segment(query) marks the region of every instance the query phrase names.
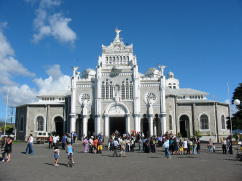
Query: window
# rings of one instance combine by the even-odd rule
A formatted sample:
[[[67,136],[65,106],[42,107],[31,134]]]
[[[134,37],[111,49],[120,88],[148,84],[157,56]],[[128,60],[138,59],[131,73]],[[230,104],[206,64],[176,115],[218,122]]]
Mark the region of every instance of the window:
[[[208,117],[206,114],[202,114],[200,117],[200,129],[209,129],[209,125],[208,122],[209,124]]]
[[[38,116],[37,119],[37,131],[44,131],[44,118],[42,116]]]
[[[110,84],[110,98],[113,98],[113,86],[111,81]]]
[[[126,81],[126,99],[129,99],[129,83],[127,78]]]
[[[23,117],[21,117],[19,126],[19,130],[22,131],[24,130],[24,121]]]
[[[223,114],[221,117],[221,125],[222,129],[225,129],[225,116]]]
[[[130,83],[130,99],[133,99],[133,85],[131,80]]]
[[[172,130],[172,117],[173,116],[169,115],[169,130]]]
[[[105,86],[103,81],[102,83],[102,97],[104,100],[105,96]]]
[[[108,99],[109,97],[109,89],[108,78],[106,81],[106,91],[105,89],[106,93],[106,97],[104,98]]]
[[[121,95],[122,99],[125,99],[125,87],[124,82],[123,80],[122,85],[121,90],[122,88]]]

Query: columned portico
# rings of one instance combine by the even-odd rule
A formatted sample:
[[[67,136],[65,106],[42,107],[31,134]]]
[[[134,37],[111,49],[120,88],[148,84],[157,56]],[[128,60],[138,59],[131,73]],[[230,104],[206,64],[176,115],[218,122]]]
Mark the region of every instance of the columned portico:
[[[134,114],[135,128],[136,132],[140,132],[141,130],[141,126],[140,128],[141,123],[140,118],[140,114]]]
[[[126,133],[130,133],[131,129],[130,131],[130,115],[128,114],[126,114]]]
[[[154,130],[153,123],[153,114],[149,114],[148,117],[149,117],[148,122],[149,120],[149,131],[150,135],[148,136],[153,136],[154,135],[153,128]]]
[[[87,136],[88,122],[87,115],[83,115],[83,137],[86,137]]]
[[[96,115],[95,120],[95,131],[96,135],[100,133],[101,133],[101,122],[100,124],[101,119],[100,115]]]
[[[109,137],[110,133],[109,128],[110,130],[109,126],[110,122],[109,123],[109,118],[108,114],[105,114],[104,117],[105,131],[105,137]]]

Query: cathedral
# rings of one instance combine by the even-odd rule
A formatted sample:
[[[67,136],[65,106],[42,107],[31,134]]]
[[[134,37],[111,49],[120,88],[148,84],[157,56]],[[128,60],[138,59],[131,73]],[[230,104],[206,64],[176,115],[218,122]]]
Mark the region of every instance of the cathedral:
[[[180,88],[179,81],[172,72],[165,74],[165,66],[159,66],[156,68],[151,68],[144,74],[140,73],[137,59],[133,51],[133,45],[126,45],[120,36],[121,30],[115,29],[116,35],[113,41],[107,46],[102,45],[102,54],[99,56],[96,69],[87,69],[80,73],[78,67],[73,67],[73,74],[71,77],[71,89],[67,92],[58,92],[37,96],[38,101],[21,105],[16,108],[16,119],[17,139],[25,139],[31,132],[54,132],[59,135],[63,135],[65,133],[76,132],[79,137],[101,134],[108,138],[113,132],[117,131],[122,134],[134,132],[141,132],[146,136],[159,136],[167,132],[184,137],[191,137],[199,133],[203,140],[213,139],[215,141],[219,141],[230,134],[230,130],[226,129],[226,118],[229,114],[229,105],[207,99],[207,93],[189,88]]]

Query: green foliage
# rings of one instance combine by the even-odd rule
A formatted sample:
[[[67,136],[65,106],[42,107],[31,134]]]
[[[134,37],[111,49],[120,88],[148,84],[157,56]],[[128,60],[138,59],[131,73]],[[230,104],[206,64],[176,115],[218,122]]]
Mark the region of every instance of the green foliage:
[[[198,130],[194,132],[196,133],[193,135],[199,138],[202,136],[200,131]]]
[[[232,128],[233,130],[238,129],[242,129],[242,103],[240,105],[236,106],[238,110],[234,115],[233,113],[232,122]],[[232,103],[233,103],[235,99],[239,99],[242,102],[242,83],[240,83],[238,87],[235,90],[233,94]]]
[[[8,135],[13,134],[14,128],[14,126],[12,125],[6,125],[6,134]],[[5,126],[1,126],[0,129],[3,133],[4,131]]]

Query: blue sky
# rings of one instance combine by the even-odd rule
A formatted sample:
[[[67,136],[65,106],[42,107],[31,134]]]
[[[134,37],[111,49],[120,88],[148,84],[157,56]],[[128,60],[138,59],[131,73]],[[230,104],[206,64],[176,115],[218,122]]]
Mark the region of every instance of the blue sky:
[[[242,80],[241,76],[242,58],[242,0],[175,0],[169,1],[159,0],[124,0],[120,1],[112,0],[88,0],[84,1],[66,0],[14,0],[8,1],[0,0],[0,118],[5,118],[5,96],[8,89],[11,104],[16,105],[32,100],[36,94],[43,93],[62,88],[66,89],[65,84],[71,72],[71,66],[78,65],[82,71],[86,68],[96,68],[97,58],[101,53],[101,45],[110,43],[115,36],[114,29],[118,26],[122,31],[121,36],[125,42],[134,44],[134,50],[138,61],[140,72],[144,73],[149,68],[161,64],[169,66],[166,71],[173,71],[179,80],[181,88],[193,88],[210,93],[210,98],[223,102],[228,99],[227,90],[227,81],[230,88],[230,97],[234,89]]]

